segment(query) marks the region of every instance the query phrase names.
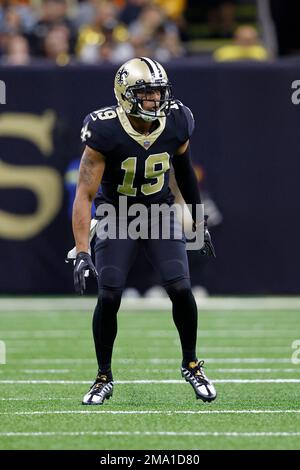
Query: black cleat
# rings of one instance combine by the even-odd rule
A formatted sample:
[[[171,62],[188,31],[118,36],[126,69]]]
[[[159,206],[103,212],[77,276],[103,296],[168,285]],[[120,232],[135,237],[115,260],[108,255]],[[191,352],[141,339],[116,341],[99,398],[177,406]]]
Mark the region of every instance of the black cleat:
[[[103,404],[105,399],[109,399],[113,393],[113,386],[114,384],[112,380],[109,380],[107,375],[102,374],[98,374],[94,383],[91,387],[87,394],[83,397],[82,404],[85,405],[99,405]]]
[[[182,367],[181,370],[182,376],[185,380],[191,384],[194,389],[197,399],[201,399],[205,402],[210,402],[216,399],[217,394],[215,389],[212,383],[205,375],[202,368],[205,361],[198,361],[196,362],[190,362],[188,367]]]

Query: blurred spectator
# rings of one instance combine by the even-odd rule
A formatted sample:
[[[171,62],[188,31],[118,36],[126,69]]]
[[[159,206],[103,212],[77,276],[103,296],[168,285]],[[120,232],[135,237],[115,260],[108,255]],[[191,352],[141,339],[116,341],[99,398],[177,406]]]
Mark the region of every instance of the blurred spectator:
[[[183,56],[185,52],[180,42],[178,34],[176,30],[169,30],[163,25],[158,28],[155,34],[153,42],[153,50],[152,54],[158,61],[163,62]]]
[[[86,44],[82,50],[80,54],[80,61],[87,63],[122,63],[134,57],[135,53],[135,49],[133,47],[130,42],[119,42],[115,40],[113,36],[112,31],[107,30],[103,32],[105,33],[105,38],[103,42],[96,42],[93,44]]]
[[[69,46],[70,32],[68,28],[62,24],[61,25],[52,26],[54,27],[47,33],[47,35],[44,40],[44,56],[54,62],[58,65],[65,65],[69,63],[71,58],[69,54]]]
[[[91,23],[93,19],[94,16],[95,6],[98,2],[98,0],[79,0],[78,3],[75,8],[75,12],[73,16],[73,23],[76,29],[79,30],[82,25]]]
[[[134,50],[130,43],[125,43],[117,44],[112,38],[106,40],[99,48],[98,56],[95,62],[97,61],[100,63],[116,63],[120,64],[127,60],[134,57]]]
[[[28,5],[33,2],[31,1],[33,0],[0,0],[0,7],[7,7],[13,5]]]
[[[76,34],[74,26],[72,22],[67,15],[67,10],[68,6],[66,0],[43,0],[41,18],[34,26],[29,37],[32,49],[34,54],[39,56],[43,55],[44,49],[44,41],[51,29],[58,25],[64,25],[69,31],[70,50],[73,51]]]
[[[80,61],[93,63],[102,62],[121,63],[137,55],[148,55],[162,61],[180,57],[185,53],[181,40],[186,37],[186,23],[183,15],[188,0],[0,0],[0,55],[5,55],[5,61],[8,55],[8,46],[24,52],[24,63],[27,63],[26,56],[50,60],[63,64],[69,63],[75,53]]]
[[[164,11],[167,16],[175,21],[182,16],[186,8],[187,4],[187,0],[154,0],[154,3],[158,5]]]
[[[16,34],[22,32],[22,22],[21,17],[19,13],[16,8],[12,7],[8,7],[3,13],[3,21],[1,25],[1,30],[7,32],[5,33],[9,33]]]
[[[213,37],[230,38],[232,37],[235,25],[235,6],[237,2],[236,0],[204,0],[208,7],[208,20],[209,28]]]
[[[16,8],[9,5],[6,9],[2,9],[0,19],[0,52],[6,56],[9,44],[10,38],[17,35],[22,35],[22,20]]]
[[[144,7],[136,21],[129,26],[131,41],[136,50],[136,55],[148,55],[164,62],[173,58],[179,57],[184,54],[184,50],[180,43],[178,29],[175,23],[167,19],[165,13],[160,7],[150,4]]]
[[[177,26],[179,35],[181,40],[186,41],[188,40],[187,27],[187,23],[184,16],[185,11],[187,7],[187,0],[154,0],[154,3],[158,5],[165,13],[167,17],[173,21]]]
[[[199,26],[198,33],[199,37],[214,38],[232,38],[236,23],[236,4],[246,0],[188,0],[188,6],[186,13],[189,22],[195,27]],[[257,0],[249,0],[250,3]]]
[[[96,60],[100,62],[101,63],[112,63],[113,61],[114,49],[115,45],[113,41],[111,40],[107,40],[99,47],[98,56]]]
[[[139,17],[129,26],[129,30],[132,39],[143,41],[150,41],[155,33],[159,27],[163,25],[166,19],[163,11],[159,7],[149,4],[144,7],[141,11]]]
[[[30,63],[30,54],[29,47],[27,39],[20,35],[16,35],[10,37],[7,44],[7,48],[6,53],[2,59],[1,62],[2,65],[14,65],[18,66],[27,65]]]
[[[125,6],[122,10],[120,15],[120,19],[124,24],[129,25],[135,21],[136,21],[140,14],[143,8],[151,2],[153,0],[127,0]]]
[[[114,12],[120,12],[125,6],[126,0],[75,0],[75,13],[73,21],[78,30],[82,25],[83,25],[92,23],[94,19],[97,8],[102,4],[111,4],[113,8],[112,8]]]
[[[104,49],[105,51],[106,62],[108,55],[111,55],[111,61],[116,62],[129,59],[133,56],[134,50],[128,41],[129,35],[126,27],[118,21],[118,11],[116,7],[113,3],[101,2],[95,5],[94,17],[92,23],[84,25],[80,28],[76,48],[76,52],[80,59],[85,62],[97,62],[99,59],[99,51],[106,42]],[[120,59],[116,59],[119,53]],[[110,49],[111,54],[107,53]]]
[[[16,0],[14,1],[0,1],[0,31],[10,32],[15,34],[20,32],[21,33],[25,33],[29,31],[32,27],[36,19],[36,14],[30,5],[26,5],[26,0],[24,1],[24,5],[22,2]]]
[[[258,35],[256,29],[251,26],[244,25],[237,28],[234,36],[234,40],[233,44],[221,47],[215,51],[214,56],[215,60],[220,61],[249,60],[268,60],[268,55],[267,51],[259,42]]]

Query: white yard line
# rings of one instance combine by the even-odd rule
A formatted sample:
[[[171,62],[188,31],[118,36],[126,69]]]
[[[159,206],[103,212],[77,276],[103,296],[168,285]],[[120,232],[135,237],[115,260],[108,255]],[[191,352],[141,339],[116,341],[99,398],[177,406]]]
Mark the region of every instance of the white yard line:
[[[219,337],[217,338],[248,337],[258,337],[262,338],[273,337],[280,338],[285,337],[289,337],[297,339],[299,335],[292,329],[288,329],[284,330],[279,328],[277,329],[272,329],[268,328],[264,329],[250,329],[245,330],[237,329],[225,329],[223,328],[220,330],[213,328],[209,330],[199,330],[199,337],[212,338]],[[172,328],[166,330],[149,330],[143,333],[143,337],[156,338],[177,338],[176,330]],[[141,333],[140,330],[129,330],[128,335],[140,337]],[[300,326],[300,319],[299,324]]]
[[[26,401],[35,402],[46,401],[44,402],[55,400],[59,401],[70,400],[76,401],[78,399],[74,397],[55,397],[39,398],[41,397],[35,398],[29,398],[25,397],[25,398],[10,397],[4,398],[5,397],[0,397],[0,401]]]
[[[204,310],[230,311],[241,310],[300,310],[300,297],[274,297],[250,298],[224,297],[216,298],[210,297],[200,298],[196,298],[198,306]],[[30,311],[35,313],[38,311],[56,311],[60,310],[69,311],[76,311],[83,310],[90,311],[94,309],[96,302],[96,298],[86,297],[82,298],[68,297],[62,298],[4,298],[0,299],[0,311]],[[141,298],[137,299],[123,298],[121,308],[124,310],[170,310],[171,306],[171,301],[167,298]]]
[[[300,368],[275,369],[269,368],[246,368],[242,369],[240,368],[236,369],[232,368],[222,368],[216,369],[210,368],[211,372],[228,373],[297,373],[295,374],[300,373]],[[176,372],[175,368],[173,372]]]
[[[217,347],[211,346],[203,346],[203,351],[213,353],[250,353],[248,352],[257,353],[274,353],[291,352],[291,345],[286,346],[252,346],[254,347],[248,346],[245,347],[241,346],[221,346]]]
[[[86,337],[88,333],[87,331],[82,332],[80,329],[74,330],[59,329],[55,330],[36,330],[1,330],[0,335],[4,340],[13,339],[27,340],[33,339],[56,338],[69,338],[78,337],[82,338],[85,333]]]
[[[291,373],[300,374],[300,368],[289,368],[285,369],[259,368],[242,368],[244,369],[238,368],[237,369],[231,368],[215,368],[209,367],[210,373],[251,373],[249,374],[258,373],[264,373],[262,374],[269,373]],[[171,373],[175,374],[179,372],[179,368],[169,369],[163,368],[159,369],[137,368],[130,368],[129,373],[144,373],[148,374],[155,373]]]
[[[202,437],[208,436],[213,437],[296,437],[300,436],[300,432],[246,432],[242,433],[236,432],[178,432],[172,431],[152,432],[132,431],[134,432],[116,431],[81,431],[77,432],[1,432],[0,437],[44,437],[67,436],[79,437],[90,436],[163,436],[180,436],[193,437],[197,436]]]
[[[94,364],[96,368],[96,360],[93,358],[36,358],[32,359],[28,358],[29,359],[12,359],[8,362],[16,364],[90,364]],[[283,363],[287,363],[291,364],[291,358],[267,358],[263,357],[247,358],[237,358],[204,358],[207,365],[211,364],[236,363],[238,364],[243,363],[255,364],[256,363],[267,363],[272,364]],[[180,367],[180,359],[170,358],[126,358],[115,358],[113,363],[124,364],[157,364],[161,365],[166,364],[176,364]]]
[[[172,415],[181,414],[193,415],[228,414],[296,414],[300,413],[300,409],[296,410],[207,410],[203,411],[185,410],[168,411],[152,410],[93,410],[74,410],[36,411],[0,412],[0,416],[5,415],[16,415],[20,416],[37,415],[61,415],[84,414],[100,414],[123,415]]]
[[[67,384],[90,384],[92,381],[68,380],[0,380],[0,384]],[[300,379],[216,379],[213,383],[237,383],[241,384],[248,383],[246,384],[253,383],[300,383]],[[115,384],[185,384],[185,380],[175,380],[169,379],[171,380],[125,380],[115,381]]]
[[[271,329],[266,327],[265,329],[249,329],[245,330],[237,329],[220,329],[220,330],[213,328],[209,330],[199,330],[199,337],[208,338],[230,338],[234,337],[253,338],[281,338],[286,337],[296,339],[300,336],[296,334],[293,328],[285,330],[279,329]],[[58,330],[40,331],[36,330],[28,331],[21,331],[1,330],[0,335],[3,340],[29,341],[41,339],[73,338],[77,338],[80,340],[89,340],[89,332],[78,330]],[[177,331],[173,328],[165,330],[155,330],[149,329],[143,333],[143,337],[150,338],[172,338],[177,339]],[[140,329],[131,329],[126,332],[127,336],[140,337],[141,333]]]
[[[234,346],[206,346],[202,349],[207,353],[243,353],[247,353],[252,352],[257,354],[270,353],[274,353],[291,352],[291,346],[290,344],[286,346]],[[23,332],[19,337],[19,332],[11,332],[10,331],[8,336],[6,331],[1,330],[0,335],[3,340],[18,339],[37,339],[37,336],[32,336],[30,332]],[[73,336],[81,337],[80,339],[88,340],[90,338],[83,337],[82,332],[77,332],[78,334]],[[17,352],[19,349],[9,347],[9,352]],[[33,359],[37,361],[39,360],[43,361],[43,359]],[[55,336],[48,335],[52,338],[55,338]],[[48,336],[44,335],[42,339]],[[176,332],[174,336],[176,338]],[[119,346],[117,350],[120,350]],[[86,359],[89,361],[91,359]],[[25,337],[28,335],[28,338]],[[15,337],[14,333],[16,333]],[[300,333],[299,338],[300,340]]]
[[[73,372],[69,369],[23,369],[19,371],[22,373],[29,374],[44,374],[42,373],[49,374],[60,374]]]
[[[300,368],[282,368],[281,369],[275,368],[210,368],[211,373],[265,373],[291,373],[300,374]],[[74,368],[72,369],[21,369],[17,372],[28,374],[55,374],[72,373],[77,370]],[[155,373],[153,374],[159,373],[160,374],[171,373],[175,374],[179,372],[179,368],[161,368],[157,369],[153,368],[130,368],[129,373],[144,373],[148,374]],[[95,368],[89,368],[85,367],[85,371],[95,371]],[[4,372],[0,370],[1,373]]]
[[[90,358],[86,359],[86,358],[37,358],[30,359],[32,358],[27,358],[25,359],[11,359],[8,363],[15,364],[70,364],[94,364],[96,368],[96,359]],[[114,363],[116,360],[115,358]]]

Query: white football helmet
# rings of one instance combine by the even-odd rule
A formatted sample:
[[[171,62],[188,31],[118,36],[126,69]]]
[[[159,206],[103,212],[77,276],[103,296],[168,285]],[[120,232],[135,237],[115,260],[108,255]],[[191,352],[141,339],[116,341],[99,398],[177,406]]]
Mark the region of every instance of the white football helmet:
[[[114,84],[114,90],[116,98],[119,104],[127,114],[144,119],[146,121],[153,121],[158,118],[166,116],[169,112],[172,99],[172,90],[166,73],[164,69],[156,60],[144,57],[132,59],[123,64],[116,73]],[[147,99],[137,97],[137,92],[149,93],[152,89],[158,89],[160,92],[160,104],[157,109],[150,111],[143,109],[143,101],[152,101]]]

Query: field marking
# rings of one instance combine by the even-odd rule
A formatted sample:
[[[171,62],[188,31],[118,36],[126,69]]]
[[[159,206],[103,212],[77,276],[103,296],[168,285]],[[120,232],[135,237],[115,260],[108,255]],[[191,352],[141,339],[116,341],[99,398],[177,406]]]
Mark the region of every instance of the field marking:
[[[20,370],[21,373],[30,374],[44,374],[42,373],[49,374],[56,374],[68,373],[73,372],[69,369],[24,369]]]
[[[289,344],[286,346],[252,346],[254,347],[248,346],[220,346],[216,347],[212,346],[206,346],[202,348],[208,353],[212,353],[210,352],[217,353],[247,353],[251,352],[260,353],[274,353],[291,352],[291,345]],[[5,331],[2,330],[0,333],[5,340],[17,339],[18,338],[8,338]],[[21,348],[13,348],[9,347],[9,352],[22,352]],[[24,337],[20,340],[32,339],[34,338],[24,338]],[[89,340],[89,338],[85,339],[81,337],[81,340]],[[37,361],[39,360],[43,361],[43,359],[33,359]],[[120,351],[121,347],[118,347],[118,351]],[[176,335],[178,333],[175,333],[174,340]],[[124,329],[122,333],[124,335]],[[27,362],[25,359],[23,362]],[[91,359],[86,359],[89,361]],[[37,339],[36,337],[33,339]]]
[[[277,337],[275,338],[290,337],[294,338],[298,336],[293,329],[284,330],[280,329],[247,329],[225,329],[219,330],[212,328],[208,329],[210,330],[200,329],[198,333],[199,337],[212,338],[218,337],[218,338],[247,337],[255,337],[269,338]],[[172,329],[166,330],[149,330],[143,333],[143,337],[156,338],[173,338],[177,338],[177,334],[176,330]],[[133,336],[135,335],[140,336],[141,334],[140,330],[134,331],[130,330],[127,332]]]
[[[76,401],[76,398],[68,397],[56,397],[38,398],[26,398],[28,397],[23,398],[11,397],[3,398],[5,397],[0,397],[0,401],[29,401],[34,402],[47,401],[45,402],[52,400],[71,400]]]
[[[60,338],[68,338],[66,337],[74,338],[72,337],[82,336],[82,332],[79,328],[76,330],[66,330],[66,329],[48,330],[1,330],[1,337],[6,340],[11,339],[18,339],[27,340],[34,339],[55,338],[53,339]]]
[[[300,373],[300,369],[297,370],[296,368],[292,369],[288,368],[286,369],[282,369],[262,368],[254,368],[250,369],[244,368],[245,369],[237,368],[239,369],[227,368],[221,368],[217,369],[211,369],[211,372],[228,373]],[[175,369],[174,372],[176,371]]]
[[[0,384],[67,384],[91,384],[92,381],[76,380],[0,380]],[[250,383],[300,383],[300,379],[216,379],[213,383],[241,383],[239,384]],[[171,379],[167,380],[125,380],[115,381],[114,383],[118,385],[123,384],[185,384],[184,380]]]
[[[248,347],[250,346],[245,347],[241,346],[223,346],[225,347],[219,346],[221,347],[207,346],[206,346],[202,348],[206,351],[204,352],[222,353],[226,353],[230,352],[235,353],[247,353],[251,352],[260,353],[265,353],[267,352],[272,353],[276,352],[274,353],[290,352],[291,350],[291,345],[287,345],[289,346],[258,346]]]
[[[237,369],[231,368],[210,368],[210,373],[251,373],[249,374],[256,373],[291,373],[300,374],[300,368],[296,369],[297,368],[278,369],[266,368],[242,368],[244,369],[238,368]],[[153,373],[172,373],[174,374],[179,372],[179,368],[173,369],[153,369],[137,368],[135,369],[130,369],[129,373],[141,373],[143,372],[148,374]]]
[[[204,310],[215,310],[221,312],[240,310],[281,310],[300,310],[300,297],[280,297],[246,298],[226,297],[220,298],[208,297],[202,298],[196,297],[198,307]],[[66,311],[92,311],[96,303],[96,297],[86,297],[82,299],[77,297],[65,297],[60,299],[46,298],[38,298],[34,299],[22,298],[14,298],[0,299],[0,311],[7,311],[41,311],[51,311],[56,312],[61,310]],[[167,298],[141,298],[137,299],[123,298],[122,300],[121,309],[130,311],[137,310],[170,310],[171,306],[171,301]]]
[[[296,437],[300,436],[300,432],[245,432],[241,433],[237,432],[177,432],[173,431],[169,432],[168,431],[156,432],[144,431],[146,432],[138,431],[127,432],[123,431],[83,431],[79,432],[1,432],[0,437],[43,437],[66,436],[71,436],[75,437],[84,436],[180,436],[193,437],[197,436],[202,437],[206,436],[215,437]]]
[[[38,415],[47,415],[90,414],[101,414],[124,415],[171,415],[182,414],[195,415],[224,414],[295,414],[300,413],[300,409],[296,410],[207,410],[203,411],[201,410],[197,411],[191,410],[171,410],[167,411],[153,410],[68,410],[40,411],[0,412],[0,416],[5,415],[15,415],[19,416]]]
[[[209,368],[212,373],[273,373],[291,373],[300,374],[300,368],[280,368],[282,369],[274,368]],[[71,369],[21,369],[16,372],[22,373],[29,374],[54,374],[73,373],[77,370],[75,368]],[[175,374],[179,372],[180,368],[163,368],[159,369],[151,368],[130,368],[130,372],[129,370],[128,373],[145,373],[149,374],[154,373],[171,373]],[[85,371],[94,371],[94,368],[87,368],[86,366]],[[4,373],[1,369],[0,373]]]
[[[250,330],[240,329],[225,329],[223,328],[220,330],[212,328],[208,330],[199,330],[198,334],[200,338],[234,338],[238,337],[249,338],[295,338],[295,332],[293,328],[285,330],[279,329],[271,329],[264,327],[267,329],[254,329]],[[65,338],[77,338],[83,341],[89,340],[89,330],[84,331],[85,337],[79,329],[66,331],[68,330],[30,331],[21,331],[1,330],[1,337],[5,340],[9,340],[23,342],[35,340]],[[149,330],[143,334],[143,337],[160,339],[161,338],[169,338],[177,339],[177,331],[173,328],[162,330]],[[139,337],[141,333],[140,329],[127,330],[127,336]]]
[[[73,363],[82,364],[94,364],[96,368],[96,360],[92,358],[36,358],[32,359],[28,358],[28,359],[11,359],[9,363],[20,364],[24,363],[29,364],[75,364]],[[256,363],[287,363],[291,364],[291,358],[269,358],[257,357],[255,358],[205,358],[205,362],[209,365],[209,363],[247,363],[251,364]],[[154,364],[175,364],[180,365],[180,359],[170,358],[144,358],[146,359],[138,358],[126,358],[115,358],[113,363],[126,364],[143,364],[147,363]]]
[[[215,363],[250,363],[248,364],[257,363],[287,363],[291,364],[291,358],[265,358],[261,357],[249,358],[204,358],[207,365]],[[177,359],[173,358],[152,358],[148,359],[132,358],[115,358],[114,362],[122,364],[148,363],[155,364],[178,364],[181,362]],[[205,347],[203,349],[205,352]]]

